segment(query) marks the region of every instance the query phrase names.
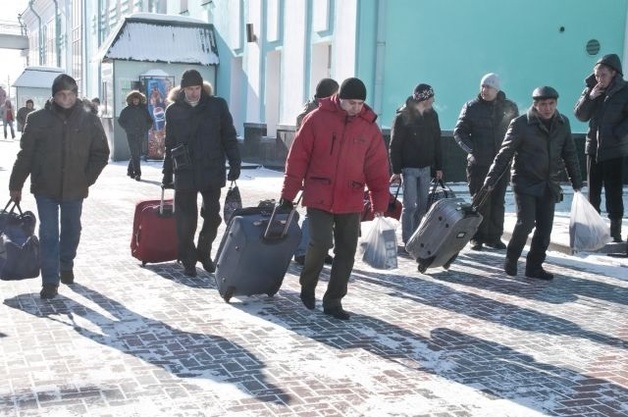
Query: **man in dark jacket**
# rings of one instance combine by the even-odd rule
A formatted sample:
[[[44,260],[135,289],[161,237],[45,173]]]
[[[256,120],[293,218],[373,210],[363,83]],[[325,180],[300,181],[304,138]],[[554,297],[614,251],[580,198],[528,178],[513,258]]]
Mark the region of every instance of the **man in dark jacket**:
[[[621,63],[616,53],[604,56],[596,62],[593,73],[585,81],[587,86],[575,106],[575,115],[581,121],[589,121],[589,128],[586,139],[585,153],[587,157],[587,178],[590,202],[600,213],[601,192],[604,187],[607,213],[611,222],[610,233],[615,242],[621,242],[621,229],[624,212],[623,195],[624,158],[628,155],[628,84],[623,78]]]
[[[137,181],[141,181],[141,170],[140,161],[143,141],[146,140],[146,135],[152,125],[153,121],[147,109],[146,96],[139,91],[133,89],[126,97],[127,106],[122,110],[118,119],[119,124],[125,131],[131,155],[127,170],[127,175]]]
[[[203,81],[199,72],[195,70],[187,70],[182,75],[180,88],[173,88],[169,94],[170,105],[166,109],[166,135],[165,144],[166,150],[163,168],[163,184],[168,187],[174,185],[175,191],[175,212],[178,242],[178,256],[183,264],[185,276],[196,276],[196,264],[199,260],[207,272],[212,273],[216,270],[211,257],[211,248],[221,222],[220,211],[220,200],[221,188],[226,185],[225,163],[228,158],[230,168],[227,178],[231,181],[238,179],[240,174],[241,162],[233,120],[225,100],[214,96],[211,85]],[[197,196],[200,191],[203,202],[200,215],[204,220],[196,247],[194,243],[198,217]]]
[[[55,77],[52,87],[52,99],[46,103],[45,107],[30,114],[21,139],[21,147],[11,174],[9,186],[11,199],[18,203],[21,199],[22,188],[27,177],[31,176],[31,192],[35,195],[40,223],[39,236],[41,247],[41,272],[43,287],[40,293],[42,299],[51,299],[57,295],[59,280],[65,284],[74,283],[73,264],[79,242],[81,230],[81,216],[83,200],[88,196],[88,187],[93,185],[108,162],[109,154],[108,142],[100,121],[96,116],[84,110],[81,100],[77,100],[78,87],[74,79],[65,74]]]
[[[24,126],[26,123],[26,118],[30,113],[34,111],[34,104],[33,100],[29,99],[25,101],[25,106],[19,109],[17,113],[16,119],[17,123],[17,129],[19,132],[23,132]]]
[[[432,87],[426,84],[420,84],[415,87],[412,95],[407,98],[405,105],[398,110],[391,130],[390,153],[393,174],[390,178],[391,184],[402,180],[403,188],[403,207],[401,216],[403,244],[407,242],[418,227],[427,210],[429,189],[431,181],[431,170],[435,169],[437,180],[443,177],[442,164],[441,130],[437,113],[433,108],[434,94]]]
[[[542,265],[545,259],[553,224],[555,203],[561,201],[562,195],[560,184],[560,173],[565,167],[574,190],[579,191],[582,184],[577,154],[568,119],[556,110],[558,93],[553,87],[543,86],[535,89],[532,94],[533,104],[526,114],[518,117],[511,122],[502,145],[486,177],[485,186],[490,192],[508,169],[513,158],[512,177],[512,185],[517,206],[517,221],[508,245],[504,269],[507,275],[513,276],[517,275],[517,262],[527,241],[529,233],[535,228],[527,258],[525,272],[526,277],[551,281],[553,275],[543,269]]]
[[[480,85],[480,92],[476,98],[464,104],[453,133],[455,139],[458,144],[467,154],[467,177],[470,194],[473,198],[481,188],[492,161],[500,148],[510,121],[519,115],[517,104],[507,99],[501,88],[498,74],[490,73],[483,76]],[[484,218],[477,232],[471,241],[471,250],[481,250],[483,245],[497,249],[506,249],[506,245],[501,240],[503,229],[505,209],[505,195],[509,179],[507,173],[496,183],[495,187],[478,210]]]
[[[337,93],[339,89],[339,84],[333,79],[329,78],[325,78],[320,80],[317,85],[315,94],[313,99],[308,101],[304,106],[303,111],[297,116],[296,123],[296,130],[298,131],[305,116],[318,108],[320,100],[331,96]],[[303,265],[305,261],[305,255],[309,241],[309,221],[306,214],[301,226],[303,231],[300,243],[295,252],[294,257],[295,262],[301,265]],[[334,261],[332,255],[327,255],[325,259],[325,264],[330,264]]]
[[[292,144],[288,155],[280,205],[291,209],[297,193],[303,189],[303,204],[308,210],[310,240],[300,277],[301,291],[300,298],[307,309],[315,309],[315,291],[328,250],[333,246],[335,254],[331,269],[327,290],[323,298],[323,312],[339,320],[347,320],[351,316],[342,308],[342,300],[347,292],[348,282],[352,271],[360,228],[360,215],[363,209],[364,187],[368,186],[375,214],[380,215],[385,211],[389,200],[388,178],[389,170],[385,146],[380,130],[375,121],[377,116],[364,102],[366,95],[366,88],[362,81],[356,78],[348,78],[343,82],[338,94],[322,100],[318,109],[306,117]]]

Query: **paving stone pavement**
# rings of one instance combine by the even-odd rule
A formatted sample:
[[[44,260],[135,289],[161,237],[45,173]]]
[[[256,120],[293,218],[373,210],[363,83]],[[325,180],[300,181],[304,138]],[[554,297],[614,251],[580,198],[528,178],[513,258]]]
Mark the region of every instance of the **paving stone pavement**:
[[[225,303],[218,295],[213,277],[199,268],[197,279],[185,277],[176,263],[150,264],[144,267],[130,255],[129,245],[134,204],[139,200],[158,197],[161,174],[157,162],[144,165],[142,183],[126,178],[126,163],[113,163],[108,166],[84,203],[83,234],[75,267],[76,285],[60,287],[60,295],[52,301],[39,300],[40,279],[1,283],[0,332],[0,416],[418,416],[628,416],[628,282],[624,260],[595,256],[574,257],[558,252],[549,253],[547,268],[557,276],[551,283],[508,277],[502,272],[503,251],[463,252],[447,272],[439,267],[421,275],[411,259],[400,257],[398,269],[383,271],[370,268],[358,256],[344,305],[353,315],[347,323],[323,316],[320,305],[330,268],[325,266],[317,294],[319,301],[316,311],[305,310],[299,299],[298,266],[292,263],[277,296],[244,297]],[[260,199],[279,198],[280,175],[264,170],[243,170],[239,185],[246,205],[255,205]],[[8,177],[18,144],[0,140],[0,183],[7,194]],[[25,192],[23,209],[34,209],[34,198]]]

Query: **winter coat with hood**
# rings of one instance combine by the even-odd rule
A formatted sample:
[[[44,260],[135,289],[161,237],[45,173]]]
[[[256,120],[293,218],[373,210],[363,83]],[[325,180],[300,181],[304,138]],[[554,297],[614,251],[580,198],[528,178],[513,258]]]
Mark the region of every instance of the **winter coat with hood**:
[[[496,98],[491,101],[484,100],[480,94],[474,99],[464,104],[453,133],[454,138],[460,147],[468,154],[467,159],[469,165],[490,166],[502,143],[509,124],[516,117],[520,115],[516,104],[506,98],[504,91],[499,91]]]
[[[108,162],[109,156],[109,148],[106,136],[99,118],[84,109],[82,102],[78,98],[75,104],[70,110],[63,110],[51,100],[46,103],[44,108],[30,113],[21,140],[21,147],[11,174],[9,186],[9,190],[21,190],[27,177],[31,176],[31,192],[37,196],[42,196],[62,201],[82,199],[88,196],[88,187],[94,183]]]
[[[306,116],[292,144],[287,158],[283,188],[281,197],[293,202],[299,190],[303,189],[303,206],[321,210],[336,214],[359,213],[363,211],[365,186],[370,190],[373,210],[377,212],[385,212],[389,201],[389,168],[386,150],[381,132],[375,121],[378,116],[365,104],[360,113],[351,118],[340,106],[340,99],[335,95],[329,98],[321,99],[318,108]]]
[[[146,97],[141,93],[137,91],[132,91],[127,95],[126,100],[127,105],[121,112],[118,121],[121,126],[129,137],[143,137],[148,131],[152,125],[153,121],[148,111]],[[139,99],[139,105],[133,105],[133,99],[137,99]]]
[[[618,72],[604,93],[592,100],[588,95],[597,82],[593,73],[585,80],[587,86],[575,106],[574,114],[581,121],[590,123],[586,138],[585,154],[594,156],[597,162],[628,156],[628,83],[622,79],[622,70],[618,55],[613,54],[605,56],[597,64],[604,64]]]
[[[174,174],[175,190],[201,191],[211,188],[220,188],[226,186],[226,176],[225,163],[228,159],[230,167],[240,168],[241,162],[236,133],[232,118],[226,102],[223,98],[213,96],[212,86],[208,83],[204,82],[200,100],[195,106],[185,101],[184,90],[177,86],[170,91],[168,99],[170,103],[166,110],[166,134],[165,143],[166,151],[164,161],[163,172],[166,176]],[[191,160],[191,166],[174,170],[171,152],[173,148],[184,143]]]
[[[543,195],[548,186],[557,202],[561,200],[560,174],[565,168],[574,189],[580,189],[582,185],[578,157],[571,131],[569,120],[557,111],[551,120],[550,128],[540,119],[535,109],[531,107],[526,114],[518,117],[512,121],[506,134],[501,148],[496,156],[485,181],[486,185],[494,186],[502,175],[507,171],[513,158],[511,182],[514,192],[539,197]]]
[[[441,130],[437,113],[434,109],[427,110],[421,115],[414,108],[416,102],[409,96],[405,105],[398,109],[391,131],[390,156],[393,174],[400,174],[403,168],[419,168],[432,167],[436,170],[442,170]]]

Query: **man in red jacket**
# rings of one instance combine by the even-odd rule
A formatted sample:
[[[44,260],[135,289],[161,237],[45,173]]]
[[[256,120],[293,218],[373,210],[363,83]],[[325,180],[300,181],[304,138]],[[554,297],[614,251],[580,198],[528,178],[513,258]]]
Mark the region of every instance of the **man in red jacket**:
[[[299,190],[303,190],[303,202],[310,220],[309,226],[310,240],[300,278],[301,290],[300,298],[308,309],[315,309],[315,289],[329,249],[335,244],[333,261],[327,290],[323,298],[323,312],[339,320],[348,320],[350,316],[342,307],[341,300],[346,295],[349,278],[353,267],[360,227],[360,215],[363,209],[363,197],[365,185],[369,189],[375,215],[379,216],[386,210],[389,198],[389,167],[386,149],[379,127],[375,122],[377,115],[363,102],[366,98],[366,88],[363,82],[356,78],[348,78],[342,84],[338,94],[320,101],[319,107],[305,117],[288,154],[280,204],[290,209]]]

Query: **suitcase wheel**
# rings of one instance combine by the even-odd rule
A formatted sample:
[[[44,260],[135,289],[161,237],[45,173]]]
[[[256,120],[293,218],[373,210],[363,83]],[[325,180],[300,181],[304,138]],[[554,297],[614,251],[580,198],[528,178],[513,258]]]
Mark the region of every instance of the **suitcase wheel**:
[[[228,287],[223,296],[224,301],[227,303],[228,303],[235,292],[235,287],[231,286],[229,287]]]
[[[146,261],[142,261],[142,267],[145,267],[147,262]]]
[[[427,269],[427,265],[420,263],[419,263],[417,267],[418,271],[421,273],[425,273],[425,272]]]
[[[454,261],[457,258],[458,254],[454,254],[443,266],[443,268],[447,270]]]
[[[281,283],[278,285],[270,291],[266,293],[269,297],[273,297],[279,290],[281,286]]]

